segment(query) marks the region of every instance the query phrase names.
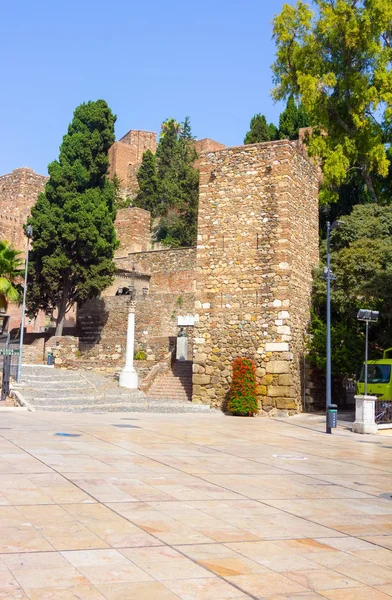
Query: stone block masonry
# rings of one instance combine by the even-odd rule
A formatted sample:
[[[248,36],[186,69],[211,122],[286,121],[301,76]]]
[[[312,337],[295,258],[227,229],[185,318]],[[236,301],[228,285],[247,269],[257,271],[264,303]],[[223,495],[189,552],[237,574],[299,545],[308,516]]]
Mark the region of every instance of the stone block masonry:
[[[17,249],[25,253],[26,243],[23,227],[30,213],[31,207],[35,204],[38,194],[43,191],[48,178],[44,176],[37,174],[30,168],[23,167],[14,170],[10,173],[0,177],[0,239],[5,239]]]
[[[120,243],[119,247],[115,254],[122,257],[130,252],[142,252],[150,250],[151,244],[150,221],[151,217],[149,211],[134,207],[119,209],[116,216],[115,224],[117,236]]]
[[[259,405],[264,413],[275,414],[283,410],[288,415],[301,409],[301,387],[300,364],[304,349],[304,336],[309,320],[309,308],[313,268],[318,260],[318,170],[300,153],[296,142],[280,141],[225,149],[200,156],[200,188],[196,269],[196,309],[199,319],[195,327],[194,354],[193,401],[218,406],[224,405],[230,385],[233,360],[238,356],[254,359],[257,368]]]
[[[109,156],[110,168],[109,173],[112,177],[115,173],[120,180],[121,187],[123,190],[124,194],[132,198],[138,190],[137,173],[141,163],[143,154],[146,150],[150,150],[155,153],[157,145],[156,133],[137,130],[131,130],[118,141],[113,144],[109,151]]]
[[[135,287],[137,295],[135,322],[135,348],[146,352],[150,361],[155,362],[163,359],[169,350],[178,332],[177,319],[179,315],[193,314],[194,308],[195,270],[196,252],[195,248],[179,248],[130,253],[124,257],[115,259],[119,272],[113,285],[104,292],[100,298],[89,300],[78,310],[78,327],[80,342],[81,359],[97,362],[102,366],[123,366],[125,357],[126,330],[129,298],[125,296],[114,296],[116,288],[131,284],[129,278],[133,264],[135,268]],[[145,286],[148,294],[143,295],[142,290]],[[190,348],[192,343],[192,334],[190,330]]]

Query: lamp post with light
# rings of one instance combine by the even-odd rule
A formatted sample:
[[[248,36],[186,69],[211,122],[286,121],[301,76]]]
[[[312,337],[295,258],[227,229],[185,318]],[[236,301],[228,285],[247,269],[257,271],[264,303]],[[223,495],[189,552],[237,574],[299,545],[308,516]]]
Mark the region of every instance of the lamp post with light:
[[[331,252],[330,243],[331,231],[340,227],[343,223],[339,221],[336,221],[331,224],[328,220],[327,225],[327,266],[323,271],[322,277],[327,281],[327,304],[326,308],[327,312],[327,325],[326,348],[326,433],[331,434],[331,426],[329,420],[329,412],[332,406],[331,393],[332,386],[331,383],[332,378],[331,343],[331,281],[334,281],[336,278],[333,274],[330,267],[331,259]]]
[[[135,331],[135,315],[136,301],[135,278],[135,266],[133,263],[132,268],[132,281],[129,287],[120,288],[115,295],[125,295],[129,297],[127,329],[126,354],[125,366],[120,374],[119,381],[120,387],[124,387],[130,389],[138,389],[138,375],[133,365],[134,355]]]
[[[31,225],[28,225],[26,229],[25,234],[27,239],[26,252],[25,270],[24,283],[23,298],[22,309],[21,321],[20,340],[17,375],[17,382],[20,384],[21,376],[23,345],[24,332],[25,314],[27,287],[28,268],[30,239],[31,241],[33,234],[33,230]]]

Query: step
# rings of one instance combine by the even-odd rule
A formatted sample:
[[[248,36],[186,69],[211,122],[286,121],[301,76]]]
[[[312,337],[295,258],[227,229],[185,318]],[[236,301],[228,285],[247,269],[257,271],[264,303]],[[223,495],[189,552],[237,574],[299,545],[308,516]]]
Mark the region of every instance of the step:
[[[140,404],[135,404],[131,403],[115,406],[109,404],[105,405],[101,405],[95,408],[90,405],[79,404],[81,405],[63,406],[59,407],[54,405],[50,406],[40,407],[39,410],[46,411],[69,412],[139,412],[162,413],[209,413],[211,410],[208,405],[201,405],[189,403],[187,404],[184,403],[179,405],[171,403],[169,401],[165,403],[150,404],[152,403]]]

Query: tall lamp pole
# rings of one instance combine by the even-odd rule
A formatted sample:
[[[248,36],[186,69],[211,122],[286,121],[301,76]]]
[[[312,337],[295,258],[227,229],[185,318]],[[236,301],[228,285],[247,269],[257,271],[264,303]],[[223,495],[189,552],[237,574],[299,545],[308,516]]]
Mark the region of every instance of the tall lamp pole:
[[[27,288],[28,266],[29,258],[29,250],[30,240],[33,234],[33,230],[31,225],[28,225],[26,229],[25,234],[27,239],[26,250],[25,272],[24,281],[23,300],[22,307],[21,324],[20,337],[20,341],[18,362],[17,377],[17,382],[20,383],[21,377],[22,360],[23,346],[24,330],[25,316],[26,298]]]
[[[327,325],[326,348],[326,433],[331,435],[331,428],[328,422],[328,411],[332,404],[331,393],[332,388],[331,381],[332,366],[331,365],[331,281],[334,281],[336,278],[333,274],[330,267],[331,257],[330,239],[331,235],[331,230],[339,228],[342,222],[336,221],[331,224],[328,220],[327,225],[327,266],[323,272],[323,277],[327,283],[327,304],[326,308],[327,314]]]
[[[134,355],[135,333],[135,319],[136,299],[135,276],[136,272],[134,262],[132,268],[132,281],[129,288],[123,288],[118,291],[116,295],[125,295],[129,296],[129,302],[127,328],[126,357],[125,365],[119,376],[119,386],[131,389],[138,389],[138,375],[133,363]]]

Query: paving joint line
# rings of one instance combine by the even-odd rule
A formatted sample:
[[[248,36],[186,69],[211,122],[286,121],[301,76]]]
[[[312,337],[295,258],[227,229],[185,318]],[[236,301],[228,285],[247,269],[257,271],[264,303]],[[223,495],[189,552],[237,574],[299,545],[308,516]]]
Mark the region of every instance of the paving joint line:
[[[78,484],[74,482],[52,467],[50,467],[52,470],[75,486],[95,500],[99,504],[106,507],[110,511],[124,519],[139,529],[148,533],[158,541],[162,542],[163,541],[152,533],[144,530],[141,526],[130,519],[122,515],[113,509],[105,503],[100,501],[94,496],[89,492],[87,492],[81,488]],[[258,600],[257,596],[255,596],[247,592],[236,584],[226,579],[218,573],[214,572],[213,570],[203,566],[204,569],[212,573],[216,578],[220,579],[229,585],[233,587],[253,600]],[[30,452],[24,449],[19,446],[15,442],[11,441],[12,444],[32,457],[35,458]],[[201,566],[197,561],[183,553],[179,551],[178,552],[190,560],[195,564],[200,567]],[[165,543],[161,545],[172,548],[172,550],[176,550],[172,544]],[[63,556],[61,551],[57,551],[54,547],[54,551],[59,553]],[[36,459],[40,462],[46,466],[44,462],[39,459]],[[82,573],[77,569],[76,570],[80,573],[82,577],[84,577]],[[113,549],[118,551],[118,549],[111,547]],[[165,583],[159,582],[160,583],[164,585]],[[1,434],[0,437],[4,437]],[[2,438],[6,440],[8,438]],[[71,565],[73,564],[68,561]],[[66,557],[63,558],[67,560]],[[24,588],[21,586],[22,590]],[[23,516],[21,512],[21,516]],[[130,561],[133,565],[132,561]],[[19,580],[18,583],[19,585]]]
[[[306,522],[315,525],[328,529],[332,532],[336,532],[341,534],[346,537],[352,537],[356,539],[362,539],[358,536],[349,536],[344,532],[332,527],[323,525],[314,521],[308,518],[296,515],[292,513],[285,509],[278,508],[277,510],[279,510],[291,516],[293,516]],[[140,529],[143,527],[132,521],[126,517],[124,517],[105,503],[100,501],[91,494],[92,493],[87,492],[81,488],[75,483],[67,477],[61,473],[51,467],[57,474],[63,477],[72,484],[79,488],[83,492],[87,494],[97,502],[107,507],[108,509],[121,516]],[[213,484],[231,493],[235,493],[242,496],[242,499],[248,500],[252,500],[259,503],[259,504],[274,508],[277,508],[269,504],[265,501],[251,498],[250,497],[238,492],[234,492],[225,487],[220,484]],[[109,442],[100,438],[96,435],[89,433],[81,429],[77,429],[94,438],[114,446],[123,450],[125,449],[118,445],[113,442]],[[221,450],[216,450],[208,446],[202,446],[193,442],[186,442],[199,447],[208,448],[213,450],[217,452],[228,454],[230,456],[237,456]],[[153,458],[154,461],[165,466],[168,466],[183,474],[183,471],[176,467],[172,467],[163,462]],[[192,475],[195,477],[206,483],[212,483],[198,475]],[[27,452],[29,454],[34,458],[37,458],[13,442],[10,442],[23,451]],[[159,433],[174,440],[181,439],[167,434],[163,434]],[[132,453],[136,455],[141,457],[146,458],[146,456],[142,454],[132,451]],[[384,548],[384,547],[374,543],[370,542],[377,547]],[[160,539],[149,532],[145,532],[148,533],[160,541]],[[148,429],[144,429],[150,433],[156,433],[155,431],[151,431]],[[281,467],[276,467],[285,471],[287,470]],[[48,466],[39,459],[38,460],[46,466]],[[258,599],[256,597],[250,596],[256,600]],[[177,498],[172,501],[179,501]],[[214,539],[212,543],[217,543]],[[251,461],[253,462],[257,462],[259,465],[258,461]],[[43,419],[43,422],[48,422]],[[373,497],[378,498],[378,495]],[[166,544],[171,547],[173,547],[169,544]],[[142,425],[141,429],[144,430]],[[271,540],[264,540],[267,541],[273,541]],[[3,438],[6,440],[9,438]],[[293,473],[290,470],[289,473]],[[208,515],[208,513],[204,513],[204,514]],[[49,421],[50,425],[52,423]],[[346,489],[351,489],[350,487]],[[230,541],[226,543],[231,543]],[[227,580],[222,577],[222,579]],[[213,498],[210,500],[214,500]],[[221,577],[220,575],[217,576]],[[148,504],[148,502],[145,503]]]

